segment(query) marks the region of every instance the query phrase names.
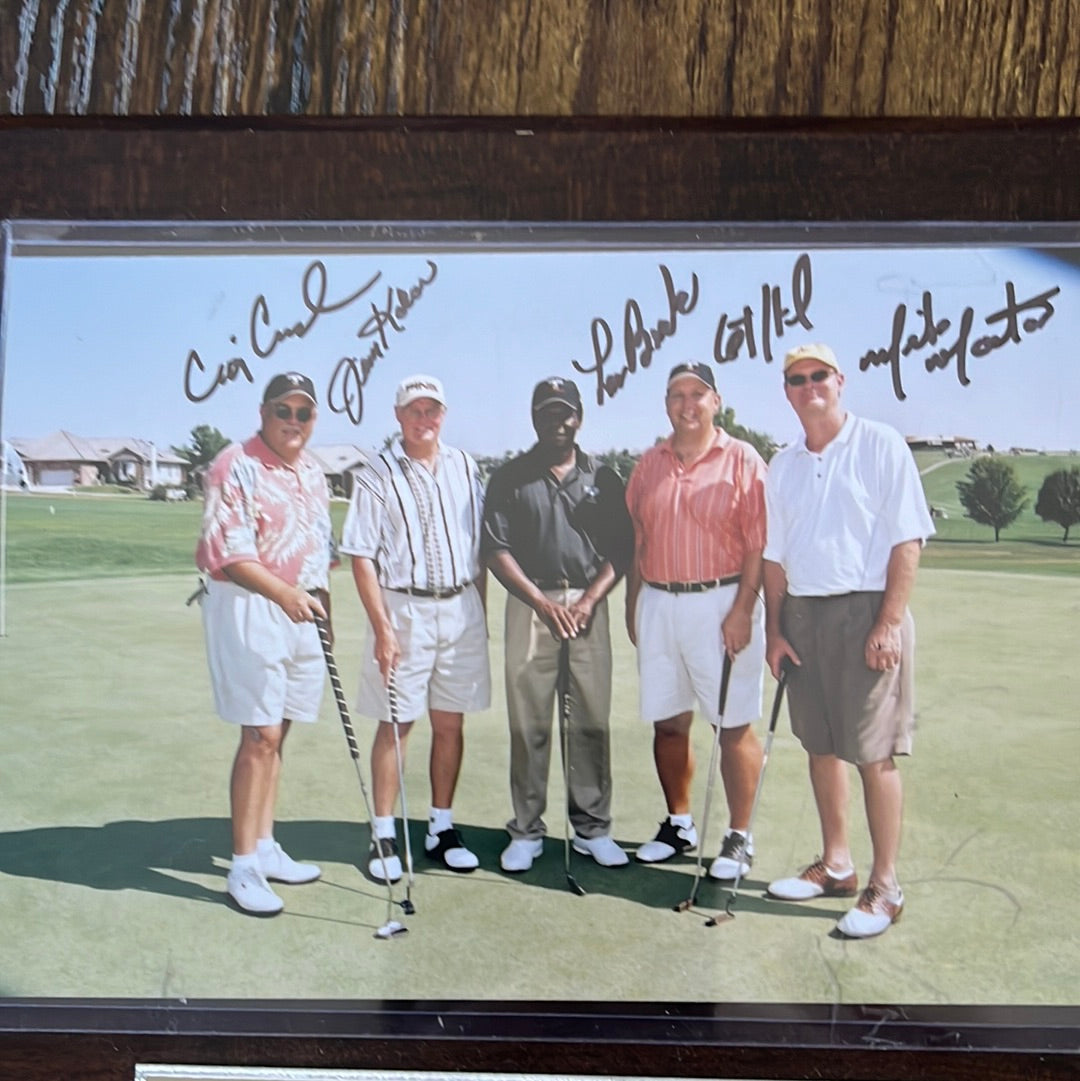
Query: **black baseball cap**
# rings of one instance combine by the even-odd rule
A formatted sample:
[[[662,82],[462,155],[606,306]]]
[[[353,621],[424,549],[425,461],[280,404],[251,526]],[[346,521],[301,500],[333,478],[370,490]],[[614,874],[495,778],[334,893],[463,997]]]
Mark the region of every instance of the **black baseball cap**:
[[[550,404],[563,404],[568,406],[578,414],[582,414],[582,404],[579,390],[574,381],[554,376],[546,379],[537,384],[533,392],[531,408],[533,415]]]
[[[677,379],[686,376],[691,376],[697,378],[715,392],[717,388],[711,367],[707,364],[699,362],[684,362],[673,367],[669,375],[667,383],[668,388]]]
[[[266,386],[261,403],[268,404],[295,393],[302,394],[309,398],[313,404],[318,404],[313,383],[309,377],[298,372],[292,371],[274,376]]]

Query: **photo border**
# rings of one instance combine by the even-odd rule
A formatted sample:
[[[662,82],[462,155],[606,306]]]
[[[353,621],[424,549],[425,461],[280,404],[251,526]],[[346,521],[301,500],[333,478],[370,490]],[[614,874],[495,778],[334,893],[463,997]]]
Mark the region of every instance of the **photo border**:
[[[711,121],[508,119],[244,120],[7,120],[0,122],[0,219],[76,221],[323,221],[654,222],[942,222],[1075,222],[1080,220],[1080,122],[798,122],[726,124]],[[865,1077],[939,1076],[956,1080],[989,1076],[1075,1077],[1079,1011],[1071,1007],[851,1007],[565,1003],[191,1003],[185,1006],[102,1000],[21,1000],[0,1006],[0,1060],[26,1077],[131,1077],[136,1061],[418,1069],[439,1072],[470,1069],[647,1076]]]

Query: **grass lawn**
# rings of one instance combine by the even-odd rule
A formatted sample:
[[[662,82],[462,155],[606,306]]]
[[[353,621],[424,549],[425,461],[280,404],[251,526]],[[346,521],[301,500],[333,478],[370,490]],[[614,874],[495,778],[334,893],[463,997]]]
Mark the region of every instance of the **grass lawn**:
[[[902,873],[909,903],[902,923],[877,941],[852,944],[829,937],[844,902],[776,903],[761,898],[766,882],[812,859],[820,844],[802,754],[781,719],[756,824],[758,858],[729,924],[707,930],[702,918],[726,902],[726,891],[708,882],[699,890],[700,913],[675,914],[670,907],[690,893],[694,860],[608,871],[575,857],[575,871],[588,896],[575,898],[564,887],[558,758],[551,777],[548,845],[531,873],[513,878],[497,870],[508,809],[506,724],[502,701],[500,588],[492,588],[493,708],[468,719],[466,759],[455,809],[483,864],[475,874],[459,877],[418,862],[410,935],[384,943],[371,936],[387,916],[385,894],[360,873],[367,842],[363,804],[329,694],[319,724],[292,733],[281,795],[278,836],[290,850],[325,867],[320,884],[282,888],[287,912],[271,922],[242,917],[221,900],[229,853],[226,783],[236,733],[212,716],[198,614],[184,606],[188,575],[17,584],[9,590],[9,635],[0,642],[0,761],[5,764],[0,817],[0,906],[13,933],[0,940],[0,993],[10,996],[359,999],[431,998],[742,1002],[1071,1004],[1080,952],[1073,895],[1080,881],[1075,766],[1080,748],[1070,654],[1051,645],[1070,640],[1080,608],[1080,583],[1046,578],[930,570],[921,575],[914,604],[920,637],[920,728],[914,758],[903,763],[908,798]],[[633,652],[617,631],[614,726],[615,837],[629,848],[652,835],[662,811],[646,727],[638,722]],[[345,569],[335,575],[337,658],[351,696],[362,646],[363,619]],[[417,850],[427,801],[426,733],[419,729],[405,779]],[[707,726],[697,723],[694,806],[700,818],[709,741]],[[869,852],[855,785],[852,809],[857,860],[864,875]],[[357,717],[362,745],[371,738],[367,723]],[[707,848],[718,845],[718,812]]]
[[[1080,464],[1080,456],[1025,455],[1005,457],[1027,490],[1029,504],[1014,524],[1002,531],[1000,541],[995,543],[992,527],[980,525],[965,517],[955,484],[966,476],[971,460],[947,458],[939,452],[917,452],[915,456],[920,469],[928,504],[944,511],[947,517],[935,519],[936,534],[923,552],[922,567],[977,570],[1000,569],[1015,573],[1080,575],[1080,532],[1074,527],[1068,543],[1063,543],[1064,530],[1055,523],[1045,522],[1033,513],[1038,493],[1046,474]]]
[[[701,885],[698,914],[670,911],[691,890],[694,860],[609,871],[573,857],[586,897],[569,894],[563,876],[562,787],[556,751],[550,785],[549,842],[532,872],[513,878],[497,869],[509,808],[502,678],[502,589],[489,589],[494,706],[468,719],[466,756],[455,811],[483,865],[474,875],[459,876],[418,863],[410,935],[385,943],[371,936],[387,916],[385,893],[359,873],[368,843],[362,799],[329,693],[317,726],[299,726],[290,738],[280,802],[278,837],[299,856],[323,864],[318,885],[282,888],[287,912],[271,922],[242,917],[221,900],[230,851],[226,781],[237,734],[212,716],[198,611],[183,604],[195,581],[191,561],[200,507],[121,498],[14,496],[9,501],[8,637],[0,639],[0,910],[17,934],[0,935],[0,995],[59,997],[380,999],[421,998],[743,1002],[1073,1004],[1080,949],[1074,899],[1080,880],[1076,767],[1080,745],[1071,650],[1080,603],[1075,549],[1052,541],[1057,528],[1023,522],[1000,543],[949,533],[975,526],[952,517],[927,550],[913,602],[919,633],[919,730],[914,758],[903,763],[907,804],[901,874],[909,902],[902,923],[878,940],[853,944],[829,936],[845,902],[776,903],[761,897],[766,882],[811,860],[821,845],[802,753],[781,719],[756,824],[758,856],[729,924],[706,930],[702,919],[728,899],[715,883]],[[652,835],[662,812],[648,729],[638,721],[635,655],[621,630],[621,592],[614,598],[615,704],[612,723],[616,838],[630,849]],[[351,698],[363,646],[364,618],[345,567],[334,576],[338,663]],[[417,852],[427,803],[426,731],[420,726],[405,776]],[[694,809],[701,816],[710,731],[697,723]],[[951,461],[925,477],[940,503],[967,465]],[[856,784],[852,797],[853,839],[863,877],[869,851]],[[716,804],[706,855],[718,848],[720,812]],[[356,718],[362,746],[370,740],[369,723]]]

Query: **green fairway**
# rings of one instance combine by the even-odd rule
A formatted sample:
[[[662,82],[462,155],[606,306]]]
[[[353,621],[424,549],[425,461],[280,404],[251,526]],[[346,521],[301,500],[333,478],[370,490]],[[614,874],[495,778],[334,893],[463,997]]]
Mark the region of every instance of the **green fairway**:
[[[320,862],[325,875],[317,885],[281,888],[287,911],[270,922],[241,916],[222,901],[230,850],[226,782],[237,734],[212,715],[198,611],[184,606],[191,574],[20,584],[8,590],[9,634],[0,643],[0,762],[5,763],[0,822],[0,904],[9,932],[0,943],[0,993],[21,996],[356,999],[438,998],[726,1002],[1070,1004],[1080,957],[1073,895],[1080,880],[1075,773],[1080,745],[1068,648],[1080,609],[1080,582],[1046,577],[926,570],[913,598],[919,636],[919,727],[914,758],[903,763],[907,800],[901,875],[908,899],[903,921],[880,939],[855,944],[829,935],[846,902],[778,903],[762,899],[764,885],[812,860],[820,845],[803,755],[781,719],[757,816],[757,861],[741,892],[734,921],[708,930],[703,917],[724,905],[728,891],[706,881],[696,914],[670,911],[691,889],[694,861],[603,870],[575,855],[574,872],[588,893],[576,898],[564,886],[560,767],[553,761],[546,851],[531,872],[514,878],[497,870],[508,810],[506,722],[502,696],[502,589],[490,588],[493,709],[468,719],[465,763],[456,804],[458,821],[482,860],[479,872],[459,877],[418,860],[410,934],[385,943],[371,937],[387,916],[385,892],[360,873],[368,841],[357,778],[328,694],[319,725],[298,727],[290,737],[279,807],[279,839],[299,857]],[[615,602],[614,836],[629,849],[651,836],[662,813],[647,727],[638,722],[633,650],[620,630],[621,592]],[[350,699],[357,680],[364,621],[346,568],[334,573],[338,661]],[[416,849],[427,805],[426,733],[420,726],[405,775]],[[693,730],[699,765],[692,803],[700,819],[710,732],[700,721]],[[863,878],[869,853],[856,784],[852,786],[853,843]],[[356,717],[366,772],[370,724]],[[719,806],[706,845],[710,859],[719,843]]]
[[[152,500],[138,495],[94,494],[9,494],[7,506],[7,573],[9,582],[53,581],[62,579],[195,572],[194,557],[203,506],[201,501],[170,503]],[[345,504],[337,501],[331,508],[338,534],[345,514]]]
[[[1068,544],[1062,542],[1064,530],[1055,523],[1042,521],[1034,512],[1038,492],[1047,474],[1080,465],[1080,456],[1026,455],[1002,457],[1014,468],[1021,483],[1027,490],[1029,504],[1014,524],[1002,531],[1000,541],[995,543],[992,527],[977,524],[965,517],[955,483],[964,478],[970,466],[971,459],[950,459],[938,452],[917,452],[917,458],[928,503],[948,516],[935,519],[936,534],[923,552],[922,566],[956,569],[1000,569],[1015,573],[1060,574],[1080,574],[1080,533],[1074,528]]]

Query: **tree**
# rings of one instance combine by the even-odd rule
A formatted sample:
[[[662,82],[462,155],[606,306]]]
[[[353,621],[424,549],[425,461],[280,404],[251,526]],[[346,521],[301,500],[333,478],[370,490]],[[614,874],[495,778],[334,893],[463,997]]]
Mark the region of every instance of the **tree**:
[[[1020,483],[1014,468],[1011,464],[993,456],[978,458],[970,467],[966,478],[957,482],[956,487],[967,517],[978,523],[993,527],[995,543],[999,540],[1000,531],[1012,524],[1030,502],[1026,497],[1026,490]]]
[[[764,460],[768,462],[776,452],[778,448],[776,441],[769,435],[748,428],[736,422],[734,408],[726,405],[714,418],[714,425],[721,427],[731,436],[749,443],[755,448]]]
[[[190,434],[191,440],[190,445],[172,446],[173,452],[186,461],[194,468],[208,464],[230,441],[215,427],[203,424],[192,428]]]
[[[1052,472],[1045,477],[1037,497],[1035,512],[1042,520],[1056,523],[1064,528],[1063,544],[1068,542],[1070,526],[1080,523],[1080,467],[1075,466],[1070,468]]]

